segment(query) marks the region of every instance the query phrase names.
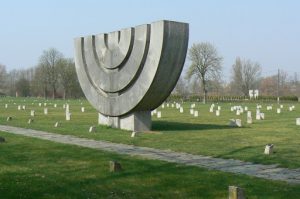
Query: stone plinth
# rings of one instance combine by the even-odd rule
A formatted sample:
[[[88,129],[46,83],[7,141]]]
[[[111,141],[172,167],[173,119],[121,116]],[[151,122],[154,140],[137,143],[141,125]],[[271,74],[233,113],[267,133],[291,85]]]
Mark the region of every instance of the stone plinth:
[[[149,111],[142,111],[138,112],[135,112],[124,116],[118,117],[116,117],[106,116],[100,113],[99,114],[98,123],[104,125],[110,126],[114,128],[120,128],[125,130],[136,131],[134,132],[149,131],[151,128],[152,123],[151,118],[151,112]]]

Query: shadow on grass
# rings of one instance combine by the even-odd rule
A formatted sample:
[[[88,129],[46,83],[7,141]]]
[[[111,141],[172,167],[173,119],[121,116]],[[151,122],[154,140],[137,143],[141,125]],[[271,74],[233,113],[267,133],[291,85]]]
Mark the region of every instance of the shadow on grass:
[[[176,131],[195,130],[202,130],[221,129],[234,129],[234,127],[231,127],[227,125],[208,124],[202,124],[184,123],[178,122],[160,121],[153,121],[152,128],[152,130],[157,131]]]
[[[239,148],[231,151],[227,153],[221,154],[213,157],[218,158],[226,158],[226,156],[230,156],[235,154],[238,153],[246,151],[252,149],[257,148],[252,146],[251,146],[247,146],[245,147]]]

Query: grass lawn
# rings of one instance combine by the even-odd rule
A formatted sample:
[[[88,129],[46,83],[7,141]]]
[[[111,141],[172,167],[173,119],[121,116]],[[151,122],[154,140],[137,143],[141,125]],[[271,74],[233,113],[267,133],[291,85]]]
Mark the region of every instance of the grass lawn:
[[[255,121],[256,103],[241,103],[231,104],[227,103],[219,104],[221,107],[221,117],[216,117],[214,113],[209,113],[209,108],[210,104],[205,105],[201,104],[196,104],[196,108],[199,112],[199,117],[196,118],[189,114],[190,103],[184,103],[184,112],[182,115],[176,108],[159,108],[162,112],[162,118],[158,119],[153,115],[153,132],[149,133],[143,133],[134,138],[130,137],[131,132],[114,129],[103,126],[97,126],[96,133],[88,133],[88,130],[91,125],[97,125],[97,113],[95,109],[90,106],[86,100],[74,100],[68,101],[72,114],[72,121],[66,121],[63,106],[64,100],[46,101],[41,99],[7,98],[2,98],[0,102],[0,124],[43,130],[56,133],[65,134],[71,134],[80,137],[85,137],[98,140],[106,140],[118,143],[122,143],[178,151],[224,158],[230,158],[259,163],[266,164],[277,164],[281,167],[296,168],[300,168],[300,127],[295,125],[296,118],[300,116],[300,105],[297,103],[283,103],[284,107],[281,114],[276,113],[277,104],[273,104],[273,111],[267,111],[266,108],[267,103],[263,104],[262,110],[265,114],[266,119],[261,121]],[[246,125],[246,112],[240,116],[236,116],[229,108],[234,105],[248,106],[252,113],[254,123],[250,125]],[[233,128],[228,126],[229,118],[242,119],[243,123],[243,128]],[[270,156],[263,155],[264,146],[269,143],[275,144],[275,153]],[[30,110],[35,110],[37,115],[32,124],[26,124],[30,116]],[[43,103],[47,101],[47,106],[49,110],[49,115],[43,115]],[[53,124],[57,121],[62,121],[61,127],[55,129]],[[26,105],[26,110],[17,111],[17,105]],[[291,112],[287,110],[289,105],[295,105],[295,111]],[[12,116],[13,120],[9,122],[5,121],[7,116]],[[80,111],[81,105],[85,107],[85,114]],[[3,108],[5,104],[8,104],[8,109]],[[42,103],[42,107],[37,106],[40,101]],[[55,102],[57,104],[57,108],[52,107]]]
[[[291,185],[281,182],[271,181],[240,175],[235,175],[188,166],[168,163],[160,161],[146,160],[130,156],[120,155],[74,146],[61,144],[0,132],[0,136],[7,138],[5,143],[0,144],[0,198],[7,199],[21,198],[26,199],[45,199],[108,198],[214,198],[228,198],[228,185],[237,185],[243,187],[246,191],[247,198],[262,198],[266,199],[287,198],[299,198],[300,192],[300,185]],[[116,173],[109,173],[108,164],[109,160],[118,160],[122,165],[123,171]]]

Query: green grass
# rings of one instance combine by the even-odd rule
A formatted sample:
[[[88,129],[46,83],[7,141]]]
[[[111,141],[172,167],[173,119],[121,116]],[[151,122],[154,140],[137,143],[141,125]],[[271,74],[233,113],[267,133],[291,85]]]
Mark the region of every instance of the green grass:
[[[273,181],[269,181],[243,175],[236,175],[203,169],[195,167],[137,158],[69,145],[66,145],[0,132],[0,136],[5,137],[7,142],[0,144],[0,198],[7,199],[21,198],[26,199],[47,199],[106,198],[207,198],[228,198],[228,185],[237,185],[243,187],[246,191],[247,197],[252,199],[259,198],[269,199],[290,198],[298,198],[300,194],[300,185],[291,185],[281,182]],[[116,173],[109,173],[108,164],[109,160],[118,160],[122,165],[124,171]]]
[[[276,114],[276,104],[274,104],[272,111],[267,111],[265,106],[269,104],[263,104],[262,112],[265,112],[266,119],[262,121],[256,121],[255,116],[256,104],[252,103],[220,104],[222,108],[220,117],[217,117],[208,111],[210,105],[197,104],[196,108],[199,112],[199,118],[194,118],[189,113],[190,102],[184,104],[184,113],[180,114],[175,108],[169,108],[161,109],[162,113],[162,119],[157,119],[154,115],[153,120],[153,132],[143,133],[134,138],[130,137],[131,132],[114,129],[103,126],[97,126],[96,133],[88,133],[89,126],[97,124],[97,113],[95,109],[90,106],[86,100],[72,100],[68,102],[72,113],[72,120],[67,122],[64,118],[64,109],[62,108],[64,101],[60,100],[52,101],[48,101],[49,115],[43,115],[43,107],[38,107],[38,102],[45,102],[41,99],[35,99],[11,98],[3,98],[0,102],[0,124],[43,130],[63,134],[68,134],[99,140],[104,140],[121,143],[185,152],[224,158],[230,158],[265,164],[277,164],[281,167],[296,168],[300,168],[300,160],[299,156],[300,152],[300,127],[295,125],[295,119],[300,116],[300,104],[294,103],[296,107],[295,111],[289,112],[287,107],[293,103],[284,104],[284,110],[280,115]],[[254,124],[250,125],[245,124],[246,118],[246,114],[239,116],[229,110],[231,105],[239,105],[248,106],[252,113]],[[228,126],[229,119],[236,118],[242,119],[244,126],[243,128],[233,128]],[[270,156],[263,155],[264,146],[269,143],[275,144],[275,153]],[[31,109],[35,110],[37,114],[32,124],[27,124]],[[17,105],[26,105],[27,110],[17,111]],[[58,128],[54,128],[55,121],[62,121],[62,125]],[[86,112],[81,114],[80,110],[81,105],[86,108]],[[5,121],[7,116],[12,116],[13,120],[9,122]],[[3,108],[5,103],[10,103],[8,109]],[[59,108],[53,108],[53,103],[57,103]]]

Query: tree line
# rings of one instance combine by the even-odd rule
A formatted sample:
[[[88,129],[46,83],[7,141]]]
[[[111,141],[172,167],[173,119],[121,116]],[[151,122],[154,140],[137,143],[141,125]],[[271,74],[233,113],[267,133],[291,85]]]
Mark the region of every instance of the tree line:
[[[300,84],[297,73],[290,77],[286,71],[278,71],[279,74],[262,77],[261,74],[262,69],[259,63],[248,59],[244,59],[237,57],[231,68],[231,75],[230,79],[226,81],[222,75],[222,62],[223,58],[219,54],[215,46],[208,42],[194,43],[188,51],[188,67],[185,73],[183,73],[176,86],[173,92],[174,93],[184,98],[190,95],[194,95],[203,96],[203,101],[205,104],[208,93],[211,96],[249,96],[249,90],[259,90],[261,96],[300,96]]]
[[[231,68],[231,77],[226,80],[222,74],[222,64],[223,58],[219,54],[215,46],[208,42],[201,43],[195,43],[189,48],[186,63],[188,67],[181,76],[173,92],[183,98],[190,96],[203,96],[203,101],[205,104],[207,96],[248,96],[250,90],[259,89],[260,95],[269,96],[300,96],[300,85],[297,73],[290,77],[287,72],[279,71],[278,74],[264,77],[261,76],[261,68],[260,64],[251,60],[237,57]],[[49,98],[76,98],[84,96],[77,78],[74,61],[70,58],[65,58],[61,52],[54,48],[43,51],[36,66],[28,69],[14,70],[7,72],[5,66],[0,63],[0,95],[20,96],[25,97],[29,96]]]
[[[61,52],[54,48],[50,48],[50,49],[43,51],[42,55],[39,58],[37,65],[28,69],[12,70],[7,72],[5,66],[0,64],[0,93],[12,96],[29,97],[29,96],[49,98],[65,98],[74,98],[83,97],[83,93],[79,84],[76,73],[75,68],[75,64],[72,58],[65,58]]]

